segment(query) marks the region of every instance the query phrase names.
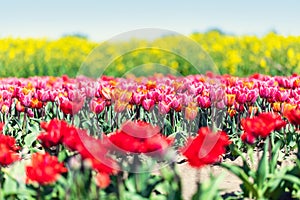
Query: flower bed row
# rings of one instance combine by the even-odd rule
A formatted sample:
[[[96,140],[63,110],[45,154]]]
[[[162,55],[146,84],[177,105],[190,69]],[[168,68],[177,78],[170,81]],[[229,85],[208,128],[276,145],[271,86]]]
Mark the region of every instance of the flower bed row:
[[[246,197],[261,199],[268,198],[280,198],[283,194],[292,197],[299,197],[300,154],[295,153],[297,158],[293,165],[280,169],[280,158],[294,153],[299,147],[299,137],[298,130],[300,122],[299,97],[300,77],[296,75],[288,77],[271,77],[257,74],[247,78],[241,78],[229,76],[221,76],[208,73],[207,75],[196,75],[184,77],[163,76],[143,77],[129,79],[108,77],[104,76],[96,80],[80,77],[73,79],[66,76],[60,77],[34,77],[26,79],[7,78],[0,80],[1,136],[0,134],[1,197],[9,199],[51,198],[130,199],[182,199],[181,183],[176,168],[176,154],[182,155],[191,166],[199,169],[204,166],[217,163],[240,178],[243,182],[241,198]],[[198,190],[195,194],[194,198],[220,198],[217,187],[209,187],[198,180]],[[220,162],[223,155],[232,159],[240,156],[243,160],[243,167]],[[258,165],[253,164],[254,151],[263,151],[262,157],[257,153]],[[221,177],[212,177],[209,183],[213,185],[220,181]],[[242,155],[244,151],[249,155],[250,161]],[[155,169],[160,173],[151,173]]]

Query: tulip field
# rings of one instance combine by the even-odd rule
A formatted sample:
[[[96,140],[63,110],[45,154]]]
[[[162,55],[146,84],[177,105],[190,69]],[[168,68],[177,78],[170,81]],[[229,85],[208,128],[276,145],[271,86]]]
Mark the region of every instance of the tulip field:
[[[300,199],[300,140],[299,136],[300,118],[300,76],[296,74],[288,76],[272,76],[256,74],[241,78],[229,75],[217,75],[209,72],[205,74],[198,74],[183,76],[177,76],[157,74],[145,77],[118,78],[104,75],[96,79],[80,76],[73,78],[64,75],[59,77],[47,76],[37,76],[26,78],[0,78],[0,199],[131,199],[144,200],[183,199],[181,176],[178,171],[178,165],[185,162],[201,174],[201,169],[206,166],[219,166],[239,179],[241,183],[238,193],[225,193],[218,188],[223,176],[211,176],[208,181],[196,176],[197,189],[193,195],[192,199]],[[233,160],[238,158],[242,159],[242,165],[225,162],[225,158]],[[283,167],[282,162],[286,159],[290,159],[292,164]]]

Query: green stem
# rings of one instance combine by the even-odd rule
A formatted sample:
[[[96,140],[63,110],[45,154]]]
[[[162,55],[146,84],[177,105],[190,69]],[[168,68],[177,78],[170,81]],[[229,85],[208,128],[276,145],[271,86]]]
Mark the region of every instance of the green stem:
[[[25,108],[24,114],[23,123],[22,130],[25,131],[23,130],[27,131],[25,130],[26,126],[26,122],[27,112],[27,108]]]
[[[37,189],[37,200],[41,200],[41,189],[40,184]]]
[[[2,185],[3,175],[2,168],[0,165],[0,199],[2,199]]]
[[[121,171],[117,176],[117,195],[119,200],[123,200],[124,198],[124,188],[122,179],[123,175],[123,174]]]
[[[134,155],[133,166],[133,171],[135,172],[132,172],[136,174],[134,174],[135,182],[135,187],[137,192],[139,193],[141,190],[140,186],[141,186],[142,183],[140,183],[140,175],[138,171],[140,164],[141,164],[137,155]]]
[[[270,136],[270,138],[269,136],[271,143],[270,141],[268,146],[269,160],[268,158],[269,162],[270,164],[272,160],[272,148],[274,140],[273,135],[273,131]]]

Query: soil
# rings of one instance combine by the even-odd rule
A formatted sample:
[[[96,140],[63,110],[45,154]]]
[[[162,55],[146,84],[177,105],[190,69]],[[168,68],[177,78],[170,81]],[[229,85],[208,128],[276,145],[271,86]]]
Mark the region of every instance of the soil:
[[[186,200],[190,200],[195,192],[196,192],[196,182],[199,177],[198,173],[199,175],[200,173],[200,181],[203,182],[209,180],[211,173],[214,177],[215,176],[221,175],[223,173],[224,175],[223,180],[219,186],[219,189],[222,190],[222,194],[236,192],[240,191],[239,184],[240,186],[241,182],[237,177],[233,175],[229,172],[216,165],[212,166],[207,166],[200,169],[200,170],[190,167],[188,163],[184,163],[182,164],[178,164],[178,167],[179,173],[181,177],[183,193],[183,198]]]
[[[224,175],[223,180],[218,187],[221,191],[221,195],[229,196],[241,192],[240,186],[239,186],[242,182],[234,175],[227,170],[222,168],[217,165],[205,166],[199,170],[195,168],[190,167],[186,161],[181,164],[176,164],[181,178],[183,190],[183,198],[186,200],[190,200],[195,193],[197,188],[196,187],[196,182],[200,173],[200,181],[203,182],[209,180],[211,174],[214,176],[218,176],[222,174]],[[293,165],[294,161],[296,157],[293,155],[291,155],[285,159],[280,161],[282,167]],[[222,161],[226,163],[238,165],[242,166],[242,160],[240,157],[232,161],[232,160],[228,159]],[[258,163],[257,158],[258,157],[254,156],[254,161],[255,165],[259,164]],[[259,152],[259,157],[262,157],[262,152]],[[252,166],[256,168],[257,166]]]

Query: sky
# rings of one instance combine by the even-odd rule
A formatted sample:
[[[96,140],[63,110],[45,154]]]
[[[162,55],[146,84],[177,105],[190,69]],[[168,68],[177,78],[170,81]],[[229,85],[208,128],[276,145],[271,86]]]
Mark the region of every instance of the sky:
[[[203,32],[209,29],[217,28],[229,33],[240,35],[248,34],[261,36],[271,31],[276,30],[276,32],[285,35],[300,35],[300,1],[296,0],[254,0],[250,1],[238,0],[219,0],[195,1],[189,0],[185,1],[173,0],[149,0],[151,1],[135,0],[120,1],[112,0],[53,0],[49,1],[41,0],[10,0],[0,2],[0,37],[46,37],[55,39],[67,34],[73,34],[78,33],[86,35],[91,39],[95,41],[104,41],[125,32],[143,28],[155,28],[171,30],[186,35],[195,32]]]

